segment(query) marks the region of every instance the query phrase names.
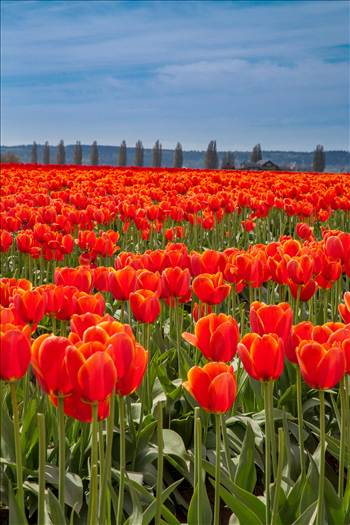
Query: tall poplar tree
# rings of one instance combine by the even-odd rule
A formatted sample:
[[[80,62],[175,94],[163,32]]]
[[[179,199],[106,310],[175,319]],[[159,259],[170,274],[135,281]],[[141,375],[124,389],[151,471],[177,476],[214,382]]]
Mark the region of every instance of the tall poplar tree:
[[[219,164],[217,151],[216,146],[216,142],[217,141],[213,140],[209,142],[205,156],[205,168],[208,169],[217,169]]]
[[[135,146],[135,150],[134,165],[137,166],[142,167],[144,164],[144,148],[141,140],[138,140]]]
[[[46,141],[44,145],[43,152],[43,164],[46,165],[50,164],[50,149],[48,141]]]
[[[258,144],[253,147],[251,155],[251,161],[252,163],[256,163],[261,160],[262,160],[262,153],[261,146],[262,145]]]
[[[76,143],[74,147],[73,160],[74,164],[77,165],[81,165],[82,163],[82,159],[83,155],[82,146],[80,141],[76,141]]]
[[[32,145],[31,154],[31,163],[33,164],[37,164],[38,160],[38,158],[37,153],[38,153],[37,149],[37,145],[35,141],[34,141]]]
[[[90,150],[90,162],[92,166],[97,166],[99,163],[99,154],[98,150],[97,141],[95,140],[92,144]]]
[[[321,145],[317,145],[314,151],[313,160],[313,171],[316,172],[323,172],[325,168],[326,163],[326,159],[324,149],[325,148]]]
[[[64,142],[65,141],[61,140],[58,145],[57,148],[57,152],[56,163],[62,165],[66,163],[66,153],[65,149]]]
[[[123,167],[127,165],[127,146],[125,140],[123,140],[119,148],[118,159],[118,166],[119,166]]]
[[[162,146],[159,141],[160,140],[157,140],[154,145],[152,151],[152,163],[153,167],[161,167],[162,159]]]
[[[183,154],[182,147],[181,143],[178,142],[174,151],[173,163],[173,167],[176,168],[182,168],[183,166]]]

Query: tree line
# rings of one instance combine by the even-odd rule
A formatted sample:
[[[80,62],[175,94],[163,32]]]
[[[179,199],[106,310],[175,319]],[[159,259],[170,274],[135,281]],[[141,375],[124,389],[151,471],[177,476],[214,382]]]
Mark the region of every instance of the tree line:
[[[123,140],[119,148],[116,160],[117,165],[121,167],[125,167],[129,165],[140,167],[144,166],[144,147],[141,140],[137,140],[134,150],[134,155],[133,160],[129,163],[127,143]],[[61,165],[66,164],[66,152],[64,142],[62,139],[56,147],[56,159],[51,159],[49,142],[46,141],[43,148],[42,163],[45,164],[55,163]],[[204,156],[204,165],[205,169],[219,169],[219,159],[216,142],[215,140],[210,140]],[[314,151],[313,158],[313,171],[318,172],[324,172],[326,162],[324,149],[322,145],[317,145]],[[158,168],[162,166],[162,145],[158,139],[152,149],[152,166]],[[177,168],[183,168],[183,152],[181,143],[179,141],[174,150],[172,167]],[[221,169],[235,169],[235,159],[233,151],[228,151],[224,153],[221,163]],[[250,166],[258,165],[263,158],[263,153],[260,143],[253,147],[250,158]],[[73,164],[78,165],[83,165],[83,149],[80,141],[77,141],[74,147],[73,156]],[[91,145],[89,155],[90,165],[95,166],[99,165],[99,151],[96,139]],[[31,163],[36,165],[39,161],[38,156],[38,147],[35,140],[32,145],[31,154]],[[6,153],[1,156],[1,162],[17,162],[20,160],[12,153]]]

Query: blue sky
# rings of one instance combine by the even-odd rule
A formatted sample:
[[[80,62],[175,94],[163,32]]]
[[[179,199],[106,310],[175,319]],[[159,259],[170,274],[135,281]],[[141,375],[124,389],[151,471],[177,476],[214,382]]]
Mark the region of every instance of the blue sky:
[[[340,0],[318,1],[147,1],[98,1],[2,0],[1,5],[1,73],[2,77],[1,110],[1,143],[9,145],[48,141],[55,145],[62,137],[68,144],[80,139],[83,143],[118,144],[124,139],[132,146],[140,138],[147,147],[159,138],[164,147],[172,147],[180,140],[185,149],[205,149],[210,139],[217,139],[218,149],[249,149],[259,141],[265,149],[311,150],[320,142],[327,149],[349,149],[349,2]]]

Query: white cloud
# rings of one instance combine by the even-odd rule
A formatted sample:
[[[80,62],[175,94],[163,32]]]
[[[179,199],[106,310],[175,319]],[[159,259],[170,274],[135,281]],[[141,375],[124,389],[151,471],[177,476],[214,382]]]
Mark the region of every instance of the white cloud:
[[[232,128],[241,130],[241,137],[250,137],[268,127],[266,136],[277,141],[283,137],[280,126],[287,126],[296,143],[304,139],[302,130],[307,129],[312,141],[332,126],[332,140],[343,148],[347,139],[346,107],[348,102],[348,68],[344,62],[331,63],[324,60],[327,49],[344,44],[348,37],[348,4],[344,2],[299,2],[253,6],[248,3],[237,5],[224,2],[155,2],[127,4],[123,2],[2,2],[2,95],[4,136],[17,136],[23,142],[44,126],[47,135],[59,128],[59,136],[79,133],[80,122],[86,130],[94,128],[93,135],[100,134],[100,141],[108,141],[119,126],[131,137],[163,134],[169,141],[178,140],[181,133],[186,133],[188,142],[205,141],[213,134],[222,140],[232,135]]]

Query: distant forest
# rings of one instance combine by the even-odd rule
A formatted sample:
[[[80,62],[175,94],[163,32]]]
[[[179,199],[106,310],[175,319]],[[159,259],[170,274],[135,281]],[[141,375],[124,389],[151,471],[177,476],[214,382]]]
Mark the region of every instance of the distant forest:
[[[303,171],[308,171],[312,169],[314,152],[278,151],[262,150],[262,156],[264,160],[270,160],[282,168]],[[332,172],[345,172],[350,171],[350,151],[325,151],[325,171]],[[98,145],[98,165],[118,165],[119,152],[120,146]],[[206,151],[189,151],[183,150],[183,168],[189,168],[200,169],[204,167]],[[10,153],[14,154],[24,163],[30,163],[32,152],[32,145],[1,146],[1,154]],[[234,164],[237,169],[243,163],[249,161],[251,157],[251,151],[232,151],[234,158]],[[162,167],[173,167],[174,149],[162,149],[161,162]],[[82,165],[91,165],[91,145],[82,145]],[[65,145],[65,164],[73,164],[75,144]],[[144,148],[144,157],[143,162],[144,166],[152,166],[152,148]],[[127,160],[126,165],[134,165],[135,147],[129,146],[127,150]],[[50,163],[55,164],[57,156],[57,145],[50,145]],[[43,163],[43,145],[37,144],[37,163]],[[218,165],[221,166],[227,152],[217,151]]]

